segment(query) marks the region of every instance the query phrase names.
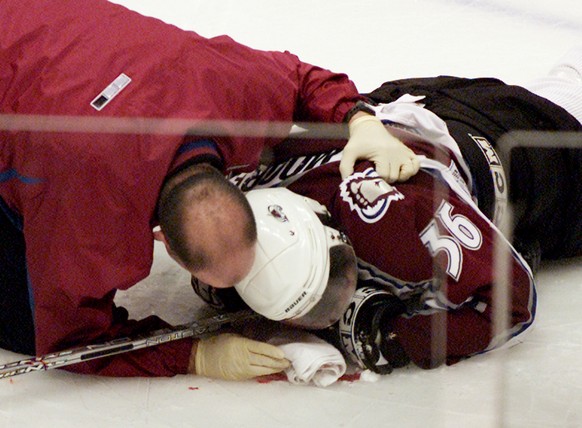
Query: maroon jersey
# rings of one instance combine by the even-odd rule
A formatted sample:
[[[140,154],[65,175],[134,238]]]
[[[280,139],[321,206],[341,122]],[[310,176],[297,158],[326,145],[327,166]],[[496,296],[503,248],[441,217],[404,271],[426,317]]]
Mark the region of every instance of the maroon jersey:
[[[234,179],[242,188],[286,185],[290,190],[317,200],[327,206],[333,218],[341,224],[352,243],[359,260],[361,284],[371,281],[389,290],[404,301],[413,302],[407,313],[397,318],[394,327],[404,349],[411,359],[421,367],[430,367],[434,317],[446,317],[446,363],[453,364],[463,358],[495,348],[515,338],[533,323],[536,299],[534,283],[530,269],[490,220],[481,213],[471,198],[451,153],[444,148],[417,141],[408,145],[422,156],[420,172],[406,182],[390,185],[380,179],[369,162],[360,163],[353,174],[343,181],[337,169],[341,154],[338,150],[322,155],[296,157],[252,175]],[[496,242],[509,253],[510,301],[511,308],[507,328],[494,333],[493,316],[494,246]]]

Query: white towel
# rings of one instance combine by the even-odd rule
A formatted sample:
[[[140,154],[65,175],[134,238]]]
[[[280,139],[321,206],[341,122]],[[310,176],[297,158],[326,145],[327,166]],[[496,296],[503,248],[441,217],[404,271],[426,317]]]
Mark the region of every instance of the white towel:
[[[305,331],[291,330],[286,330],[281,332],[269,340],[269,343],[278,347],[284,352],[286,357],[291,363],[290,367],[285,372],[290,383],[298,384],[308,384],[312,382],[319,387],[326,387],[336,382],[346,372],[346,363],[340,351],[328,343],[314,335]]]

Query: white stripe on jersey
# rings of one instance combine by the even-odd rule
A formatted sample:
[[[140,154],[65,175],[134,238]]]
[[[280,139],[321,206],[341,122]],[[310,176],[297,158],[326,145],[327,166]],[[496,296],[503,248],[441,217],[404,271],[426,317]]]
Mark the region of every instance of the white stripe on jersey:
[[[255,189],[279,187],[285,187],[289,185],[300,178],[306,173],[320,166],[333,162],[341,161],[342,151],[337,149],[332,151],[324,153],[312,155],[294,157],[283,162],[270,165],[261,165],[255,170],[247,173],[243,173],[229,177],[229,180],[243,191],[247,191]]]

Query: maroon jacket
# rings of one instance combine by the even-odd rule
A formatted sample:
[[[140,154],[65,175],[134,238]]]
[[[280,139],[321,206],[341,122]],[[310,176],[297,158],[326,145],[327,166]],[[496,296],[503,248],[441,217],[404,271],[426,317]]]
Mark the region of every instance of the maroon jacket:
[[[304,63],[289,53],[257,51],[240,45],[225,36],[207,39],[103,0],[2,0],[0,18],[0,109],[1,114],[75,116],[87,119],[111,117],[340,122],[360,96],[349,78]],[[235,168],[250,169],[256,166],[263,146],[278,144],[277,138],[201,137],[186,138],[178,132],[167,134],[114,133],[105,128],[102,132],[32,132],[0,130],[0,198],[22,218],[34,312],[37,354],[42,354],[164,326],[162,321],[154,317],[140,322],[128,321],[126,312],[112,304],[116,289],[127,289],[148,275],[152,264],[153,242],[151,230],[155,223],[155,209],[159,188],[171,169],[186,161],[210,161],[228,171]],[[70,370],[116,376],[167,375],[186,372],[191,342],[186,340],[142,351],[71,366]],[[132,80],[112,97],[99,111],[100,95],[121,73]],[[83,122],[79,119],[69,122],[74,126]]]

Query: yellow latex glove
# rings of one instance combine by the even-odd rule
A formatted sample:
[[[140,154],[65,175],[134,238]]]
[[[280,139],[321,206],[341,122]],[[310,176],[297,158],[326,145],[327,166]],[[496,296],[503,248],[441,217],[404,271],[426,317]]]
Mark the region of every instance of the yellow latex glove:
[[[380,177],[389,183],[406,180],[416,174],[419,169],[419,161],[415,153],[387,131],[381,121],[374,116],[363,113],[354,117],[349,124],[350,137],[344,149],[340,166],[340,173],[344,179],[353,173],[354,165],[358,159],[367,159],[374,163],[376,171]]]
[[[197,346],[195,357],[195,372],[199,375],[214,378],[229,380],[243,380],[279,372],[287,368],[290,363],[284,356],[283,351],[272,345],[262,342],[252,340],[236,334],[226,333],[200,340]]]

